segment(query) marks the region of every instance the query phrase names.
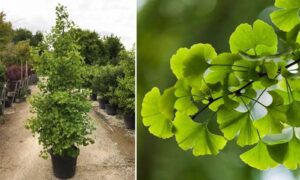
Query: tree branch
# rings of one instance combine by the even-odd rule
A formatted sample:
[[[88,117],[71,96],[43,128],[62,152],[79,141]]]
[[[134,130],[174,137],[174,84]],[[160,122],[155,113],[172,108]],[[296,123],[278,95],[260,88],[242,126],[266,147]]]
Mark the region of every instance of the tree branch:
[[[224,97],[222,96],[220,96],[214,99],[211,99],[209,103],[204,106],[203,108],[199,109],[199,110],[196,114],[192,116],[192,119],[196,118],[199,114],[206,110],[209,106],[210,105],[214,102]],[[240,93],[240,91],[246,88],[251,85],[256,81],[252,80],[250,81],[240,88],[234,91],[228,93],[228,95],[231,94],[235,94]],[[288,68],[300,62],[300,59],[299,59],[285,66],[285,68]],[[265,73],[261,75],[261,77],[266,76],[267,76],[267,73]],[[279,69],[278,74],[275,78],[280,74],[280,70]],[[267,88],[263,91],[264,92]],[[256,100],[255,104],[257,102]],[[257,99],[258,100],[260,97]]]

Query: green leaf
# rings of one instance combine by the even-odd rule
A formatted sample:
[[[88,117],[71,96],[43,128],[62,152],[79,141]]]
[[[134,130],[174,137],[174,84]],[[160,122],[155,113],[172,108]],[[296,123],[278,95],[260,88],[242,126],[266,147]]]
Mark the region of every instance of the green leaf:
[[[276,77],[278,72],[278,65],[272,60],[270,61],[268,61],[264,63],[264,66],[267,72],[268,78],[272,79]]]
[[[224,105],[218,110],[217,115],[217,122],[219,123],[221,131],[223,132],[225,137],[229,140],[231,140],[235,137],[238,132],[240,132],[239,135],[237,142],[238,145],[242,146],[255,144],[259,139],[257,132],[253,125],[252,121],[249,116],[249,113],[242,113]]]
[[[296,43],[300,44],[300,31],[299,31],[296,38]]]
[[[162,96],[161,96],[160,92],[158,88],[154,87],[153,89],[146,94],[143,100],[141,114],[143,118],[143,122],[145,126],[149,126],[149,131],[154,135],[161,138],[168,138],[173,136],[172,129],[172,122],[173,114],[172,116],[174,102],[175,100],[174,92],[173,88],[169,89],[168,88]],[[172,97],[172,92],[173,94],[174,97]],[[168,101],[170,102],[165,102]]]
[[[177,112],[176,115],[174,122],[173,122],[176,129],[175,137],[178,144],[183,150],[193,149],[193,155],[195,156],[211,154],[215,155],[219,153],[219,149],[220,150],[224,148],[226,144],[226,140],[221,136],[213,134],[208,130],[206,125],[204,124],[194,122],[190,117],[186,115],[179,112]]]
[[[292,90],[300,92],[300,79],[293,79],[289,81],[290,84],[292,88]]]
[[[217,55],[214,49],[211,45],[207,44],[196,44],[191,47],[188,51],[184,59],[183,66],[183,75],[184,77],[192,87],[197,88],[201,88],[201,84],[203,77],[204,72],[205,72],[209,65],[208,62],[212,59],[217,56]]]
[[[183,76],[183,61],[186,55],[189,51],[187,48],[182,48],[178,49],[178,50],[175,55],[173,55],[170,61],[171,68],[174,74],[177,78],[178,79],[182,78]]]
[[[246,53],[250,55],[266,55],[275,54],[277,51],[277,37],[272,27],[266,23],[260,20],[256,20],[253,25],[253,29],[250,24],[242,24],[238,26],[231,36],[230,39],[229,44],[230,42],[230,48],[232,53],[238,53],[241,51]]]
[[[270,156],[266,146],[261,140],[257,145],[248,151],[240,155],[241,160],[250,166],[261,170],[265,170],[271,168],[272,168],[278,165],[278,163],[273,160]]]
[[[254,61],[240,60],[235,62],[233,67],[234,75],[239,78],[244,80],[257,79],[259,78],[257,71],[255,70],[256,66],[257,68],[258,62]],[[247,69],[238,67],[238,66],[242,66],[247,67]]]
[[[272,22],[281,30],[287,32],[291,31],[294,27],[300,23],[299,13],[300,3],[298,0],[276,0],[275,2],[275,6],[279,8],[281,8],[280,9],[273,12],[270,15]]]
[[[300,147],[300,140],[294,135],[292,139],[288,144],[288,151],[286,155],[286,159],[283,164],[285,166],[290,169],[298,169],[296,168],[300,167],[300,155],[299,151]]]
[[[173,87],[166,89],[161,97],[159,104],[159,107],[161,112],[165,117],[169,119],[173,119],[174,117],[174,104],[176,100],[176,98],[174,94],[175,92],[175,88]]]
[[[226,75],[232,73],[232,66],[234,62],[240,60],[240,57],[237,55],[229,53],[223,53],[217,56],[218,57],[213,58],[210,64],[210,67],[208,68],[209,72],[205,77],[205,81],[208,83],[215,84],[213,83],[221,82],[222,84],[224,77],[225,79]],[[236,78],[234,79],[235,76],[234,76],[230,78],[232,79],[232,81],[236,80]]]
[[[252,100],[249,98],[255,99],[257,94],[257,93],[253,88],[249,86],[249,87],[243,90],[242,91],[239,96],[235,96],[231,98],[233,100],[239,103],[239,104],[243,104],[246,103],[248,105]]]
[[[267,143],[267,149],[271,158],[277,162],[279,163],[283,163],[285,160],[287,156],[286,155],[288,151],[288,144],[291,139],[292,139],[293,135],[293,129],[291,128],[285,128],[281,133],[277,134],[268,135],[263,138],[263,141],[266,145]]]
[[[258,82],[259,82],[262,87],[262,89],[264,89],[276,84],[278,81],[277,79],[271,79],[265,76],[263,77],[261,77]]]
[[[286,154],[288,150],[288,142],[285,143],[272,145],[268,145],[267,148],[268,151],[271,158],[275,161],[279,163],[283,163],[283,162],[286,158]]]
[[[263,138],[263,142],[268,145],[273,145],[286,143],[290,141],[292,139],[293,135],[293,129],[294,128],[291,127],[283,129],[283,131],[277,134],[270,134],[266,136]]]
[[[286,42],[289,44],[294,44],[295,42],[299,43],[300,38],[300,34],[299,32],[300,28],[300,24],[297,25],[292,29],[290,31],[286,33]]]
[[[288,105],[287,116],[287,123],[291,125],[291,126],[298,127],[300,126],[299,110],[300,106],[300,102],[298,101],[293,101],[292,103]]]
[[[254,127],[252,121],[248,115],[247,116],[243,118],[245,119],[242,121],[245,121],[243,125],[241,127],[239,136],[237,142],[238,145],[242,146],[255,144],[259,139],[257,131]]]
[[[267,92],[271,95],[273,100],[271,104],[267,107],[266,108],[268,112],[265,116],[255,121],[254,120],[254,125],[258,130],[261,136],[262,137],[263,137],[268,134],[272,134],[279,133],[281,132],[284,126],[283,123],[287,121],[286,112],[287,108],[284,104],[283,99],[279,94],[274,91]]]
[[[228,87],[229,85],[229,80],[230,80],[228,75],[224,78],[222,90],[223,92],[222,91],[223,95],[222,93],[223,97],[222,99],[224,103],[224,105],[228,108],[229,108],[233,109],[239,106],[239,103],[235,101],[230,98],[230,92]]]
[[[222,99],[219,99],[215,101],[209,105],[209,109],[210,109],[215,112],[224,104],[224,99],[220,98]]]
[[[198,108],[194,103],[192,99],[191,88],[190,88],[185,80],[178,80],[176,83],[175,88],[176,88],[175,92],[175,96],[178,97],[178,98],[175,103],[175,109],[179,111],[188,115],[193,115],[197,113],[198,112]]]

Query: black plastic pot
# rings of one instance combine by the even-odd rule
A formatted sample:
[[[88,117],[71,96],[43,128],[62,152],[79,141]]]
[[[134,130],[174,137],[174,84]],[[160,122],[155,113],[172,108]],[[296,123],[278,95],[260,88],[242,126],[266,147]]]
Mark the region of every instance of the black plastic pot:
[[[29,95],[31,95],[31,89],[27,89],[27,92],[25,92]]]
[[[29,84],[32,85],[36,85],[37,84],[39,79],[38,78],[36,74],[31,74],[30,76],[30,80]]]
[[[96,101],[97,99],[97,94],[96,93],[92,93],[90,96],[90,98],[92,101]]]
[[[12,97],[7,97],[7,99],[5,101],[5,107],[8,108],[12,106]]]
[[[55,155],[51,153],[50,153],[52,161],[52,165],[54,176],[61,179],[65,179],[72,178],[75,174],[76,170],[77,156],[75,157],[67,157]]]
[[[105,104],[105,109],[107,114],[110,115],[116,115],[117,107],[115,105]]]
[[[134,130],[135,128],[135,117],[134,113],[125,113],[123,119],[124,117],[124,121],[126,128]]]
[[[0,110],[0,115],[4,115],[4,109],[1,103]],[[3,100],[2,103],[4,103]]]
[[[105,104],[108,104],[108,100],[103,99],[99,99],[99,108],[101,109],[105,109]]]

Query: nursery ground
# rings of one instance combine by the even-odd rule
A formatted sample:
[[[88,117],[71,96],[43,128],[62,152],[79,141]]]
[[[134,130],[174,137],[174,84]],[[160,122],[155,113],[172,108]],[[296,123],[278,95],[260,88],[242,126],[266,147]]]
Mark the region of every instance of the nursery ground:
[[[5,121],[2,125],[0,122],[0,180],[49,180],[56,179],[52,174],[51,159],[44,160],[38,156],[42,146],[38,145],[37,138],[33,137],[29,130],[24,128],[24,122],[33,115],[29,112],[30,106],[27,102],[16,104],[11,108],[6,110]],[[86,180],[134,180],[134,136],[132,132],[129,136],[127,130],[110,124],[103,120],[94,111],[90,111],[90,115],[95,123],[97,129],[94,134],[95,138],[95,144],[86,147],[82,147],[77,163],[77,171],[75,177],[71,179]],[[37,87],[31,87],[33,93],[37,92]]]

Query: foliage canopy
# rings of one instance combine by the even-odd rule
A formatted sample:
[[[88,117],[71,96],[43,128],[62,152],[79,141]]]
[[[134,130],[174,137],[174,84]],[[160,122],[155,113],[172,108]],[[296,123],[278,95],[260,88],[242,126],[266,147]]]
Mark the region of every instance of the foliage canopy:
[[[299,68],[300,57],[299,48],[300,39],[299,30],[300,18],[298,13],[300,5],[298,0],[276,0],[274,5],[279,8],[270,14],[274,24],[285,33],[286,46],[282,51],[278,50],[279,39],[272,26],[260,20],[256,20],[252,25],[244,23],[238,26],[230,37],[229,43],[231,52],[227,52],[218,54],[210,44],[196,44],[189,48],[181,48],[171,57],[170,66],[177,79],[175,84],[161,93],[156,86],[146,94],[143,101],[141,114],[145,125],[153,135],[163,139],[170,138],[174,136],[180,148],[184,150],[192,149],[194,155],[217,155],[225,146],[227,141],[235,139],[240,147],[251,146],[251,149],[240,155],[242,161],[255,168],[263,170],[282,164],[288,168],[295,169],[300,166],[299,152],[300,142],[300,120],[298,116],[300,107]],[[212,132],[211,126],[217,126],[219,130]]]

